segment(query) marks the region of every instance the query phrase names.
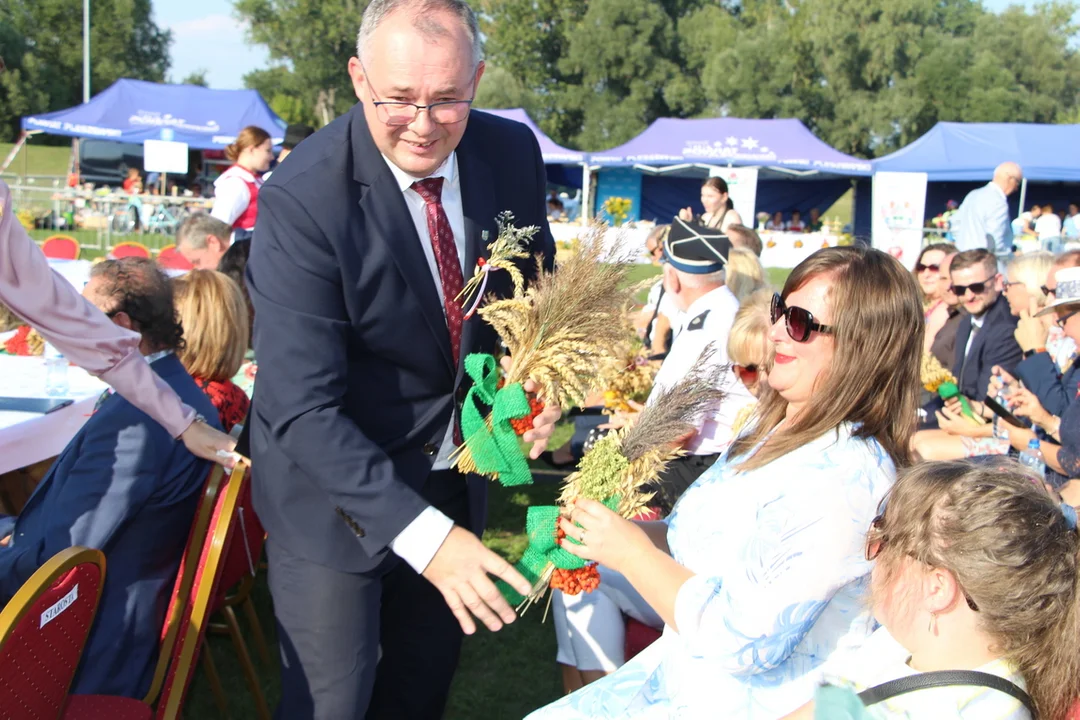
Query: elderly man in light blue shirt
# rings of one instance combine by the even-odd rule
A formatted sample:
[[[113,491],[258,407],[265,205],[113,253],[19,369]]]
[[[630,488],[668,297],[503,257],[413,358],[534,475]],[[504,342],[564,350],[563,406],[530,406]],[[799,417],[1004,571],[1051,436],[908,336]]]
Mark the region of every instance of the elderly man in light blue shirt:
[[[969,193],[952,219],[951,224],[955,244],[960,251],[984,248],[996,254],[999,259],[1010,255],[1012,251],[1013,234],[1011,226],[1007,198],[1019,188],[1023,178],[1020,166],[1013,162],[1005,162],[998,166],[990,183]]]

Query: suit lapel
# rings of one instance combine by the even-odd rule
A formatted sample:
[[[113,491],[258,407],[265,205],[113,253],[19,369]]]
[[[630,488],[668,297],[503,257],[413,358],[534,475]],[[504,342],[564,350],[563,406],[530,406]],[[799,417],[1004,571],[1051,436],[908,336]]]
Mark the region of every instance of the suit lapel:
[[[496,215],[501,211],[496,207],[494,179],[490,168],[475,150],[475,142],[467,129],[457,153],[464,217],[466,255],[464,265],[466,283],[473,274],[479,258],[488,256],[487,245],[495,240],[497,233]],[[483,321],[477,314],[463,324],[461,351],[462,358],[474,349],[476,333]],[[463,370],[463,362],[459,362],[457,377],[459,381]]]
[[[366,187],[359,202],[364,214],[371,237],[381,239],[412,292],[416,295],[425,321],[436,339],[447,368],[454,372],[448,330],[444,312],[425,256],[402,192],[374,143],[367,128],[361,105],[357,104],[353,109],[352,134],[354,157],[354,179]]]

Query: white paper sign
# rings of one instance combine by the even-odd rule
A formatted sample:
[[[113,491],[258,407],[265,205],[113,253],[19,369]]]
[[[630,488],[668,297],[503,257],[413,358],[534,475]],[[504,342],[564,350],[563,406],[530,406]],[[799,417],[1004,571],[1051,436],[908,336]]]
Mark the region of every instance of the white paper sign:
[[[57,617],[77,600],[78,596],[78,585],[76,584],[71,591],[43,612],[40,618],[39,629],[42,628]]]
[[[923,222],[926,198],[927,173],[887,172],[874,173],[872,200],[873,211],[872,222],[872,246],[893,255],[908,269],[913,268],[923,244]]]
[[[756,204],[756,194],[758,175],[758,167],[717,168],[710,168],[710,177],[721,177],[727,184],[730,198],[736,211],[742,219],[744,225],[753,227]]]
[[[144,151],[144,171],[149,172],[179,174],[186,175],[188,171],[188,145],[184,143],[159,140],[146,140],[143,145]]]

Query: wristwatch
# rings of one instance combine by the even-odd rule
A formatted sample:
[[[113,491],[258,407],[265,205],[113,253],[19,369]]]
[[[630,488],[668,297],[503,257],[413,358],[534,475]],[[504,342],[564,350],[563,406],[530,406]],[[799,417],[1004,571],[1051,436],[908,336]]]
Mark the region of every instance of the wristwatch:
[[[1045,352],[1045,348],[1039,347],[1041,348],[1036,348],[1030,349],[1023,351],[1023,358],[1026,359],[1030,357],[1035,354],[1042,353],[1040,352]]]

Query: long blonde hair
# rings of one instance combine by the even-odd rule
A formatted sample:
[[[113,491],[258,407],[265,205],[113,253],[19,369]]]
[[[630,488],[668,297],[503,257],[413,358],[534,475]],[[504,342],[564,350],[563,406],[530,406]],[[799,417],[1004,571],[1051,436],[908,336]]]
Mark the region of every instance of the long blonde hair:
[[[922,463],[901,474],[885,501],[882,519],[869,531],[868,542],[881,544],[876,561],[890,586],[907,558],[912,557],[929,567],[948,569],[976,606],[979,627],[995,640],[995,649],[1022,674],[1042,719],[1062,720],[1080,693],[1080,577],[1077,558],[1080,542],[1075,526],[1071,528],[1059,504],[1043,489],[1042,480],[1013,461],[1004,459],[988,465],[962,461]]]
[[[725,266],[726,274],[726,283],[729,289],[741,303],[745,302],[757,291],[766,286],[765,271],[758,257],[749,249],[735,247],[730,250],[727,262]]]
[[[1041,289],[1046,281],[1048,274],[1054,263],[1054,255],[1046,251],[1034,251],[1012,258],[1008,263],[1006,269],[1006,275],[1010,283],[1017,282],[1024,285],[1032,297],[1036,299],[1039,307],[1044,307],[1048,296]]]
[[[781,429],[772,434],[764,445],[739,465],[742,470],[759,468],[838,428],[842,423],[853,423],[853,436],[876,439],[898,467],[911,463],[909,440],[915,428],[918,404],[920,356],[925,331],[920,291],[912,275],[888,254],[866,247],[837,247],[816,251],[791,272],[780,295],[785,298],[815,277],[827,276],[831,281],[829,296],[833,318],[834,356],[829,369],[817,378],[808,406]],[[788,404],[778,392],[766,386],[762,391],[757,422],[752,430],[734,441],[729,457],[739,457],[764,440],[785,417]]]
[[[212,382],[222,382],[234,377],[243,362],[249,341],[249,314],[243,294],[238,285],[228,276],[213,270],[194,270],[173,281],[176,305],[186,340],[186,346],[180,353],[180,361],[193,377]]]

